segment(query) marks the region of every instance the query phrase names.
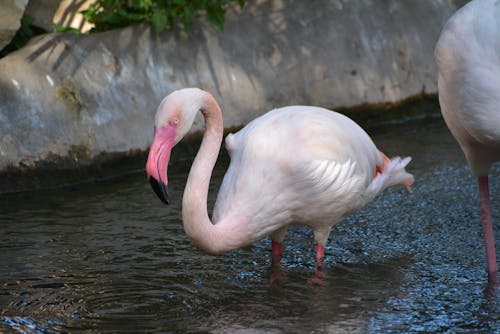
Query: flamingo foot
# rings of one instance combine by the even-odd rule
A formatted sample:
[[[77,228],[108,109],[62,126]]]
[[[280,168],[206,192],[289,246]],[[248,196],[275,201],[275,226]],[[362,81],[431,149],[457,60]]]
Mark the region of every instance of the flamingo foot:
[[[326,276],[324,272],[322,271],[315,270],[314,276],[310,277],[307,282],[308,284],[315,285],[324,285]]]
[[[271,286],[279,286],[283,285],[286,280],[286,276],[283,272],[279,266],[277,267],[272,267],[272,272],[270,278],[270,282]]]

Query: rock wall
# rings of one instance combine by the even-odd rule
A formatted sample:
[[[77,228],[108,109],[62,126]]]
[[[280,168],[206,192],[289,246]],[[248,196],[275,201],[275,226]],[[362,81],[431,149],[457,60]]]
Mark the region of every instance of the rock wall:
[[[331,108],[395,102],[423,93],[435,94],[437,90],[436,68],[433,58],[433,49],[443,24],[456,9],[456,3],[446,0],[410,1],[393,0],[377,1],[313,0],[309,1],[259,0],[248,2],[242,11],[235,7],[227,11],[225,28],[222,33],[206,23],[197,23],[191,37],[180,31],[155,33],[144,25],[91,35],[50,34],[37,38],[24,48],[0,60],[0,171],[21,167],[36,167],[40,162],[69,157],[78,165],[85,165],[100,154],[146,150],[152,137],[153,117],[158,104],[166,94],[181,87],[197,86],[212,92],[221,105],[226,127],[241,126],[271,108],[291,104],[312,104]],[[202,121],[197,119],[193,132],[202,129]]]
[[[24,13],[25,8],[29,0],[0,0],[0,51],[9,44],[12,39],[21,25],[20,21]]]
[[[81,11],[88,9],[90,5],[96,2],[96,0],[31,0],[27,6],[25,14],[28,15],[34,19],[33,25],[43,29],[48,32],[54,31],[54,23],[64,27],[76,29],[82,32],[87,32],[94,26],[86,21]]]

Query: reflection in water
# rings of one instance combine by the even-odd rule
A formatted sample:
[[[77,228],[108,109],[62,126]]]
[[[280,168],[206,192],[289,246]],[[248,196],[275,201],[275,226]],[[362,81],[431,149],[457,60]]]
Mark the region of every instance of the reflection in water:
[[[500,332],[499,291],[485,290],[486,275],[475,182],[458,147],[438,118],[368,129],[378,146],[389,155],[396,153],[414,156],[408,170],[416,176],[414,193],[408,196],[403,188],[388,189],[375,201],[334,228],[326,250],[326,284],[315,286],[306,283],[314,270],[313,238],[309,230],[300,226],[291,228],[285,244],[282,264],[287,278],[282,286],[270,286],[270,243],[267,239],[248,247],[222,256],[212,257],[196,251],[185,236],[181,222],[181,199],[189,162],[181,161],[171,168],[170,190],[171,204],[167,207],[158,201],[142,173],[103,183],[84,185],[77,188],[0,197],[0,330],[55,332],[90,330],[101,332],[140,332],[289,333],[444,332],[449,331]],[[500,208],[497,204],[500,170],[497,165],[491,181],[493,210],[498,245]],[[214,174],[212,204],[227,163],[227,158],[223,156]]]
[[[328,332],[337,333],[343,331],[350,333],[363,329],[364,332],[370,323],[367,314],[374,313],[379,307],[383,306],[388,298],[397,294],[402,279],[401,268],[407,265],[406,259],[399,259],[380,264],[354,265],[335,266],[327,269],[327,278],[324,284],[320,286],[305,284],[311,274],[310,270],[303,268],[289,272],[287,283],[279,288],[271,287],[267,284],[262,284],[250,295],[247,290],[233,293],[215,307],[205,326],[197,329],[201,331],[212,331],[218,333],[232,333],[245,329],[251,329],[262,332],[284,332],[289,333],[298,332],[307,333],[324,330]]]

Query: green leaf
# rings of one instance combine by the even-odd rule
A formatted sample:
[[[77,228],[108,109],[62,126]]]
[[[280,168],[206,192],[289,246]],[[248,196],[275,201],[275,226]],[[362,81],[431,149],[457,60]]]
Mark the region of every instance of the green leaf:
[[[171,29],[180,23],[186,32],[191,33],[193,23],[199,12],[204,10],[207,18],[209,22],[222,31],[224,23],[225,6],[231,3],[238,3],[241,8],[245,5],[245,0],[94,0],[94,4],[82,13],[87,21],[95,25],[94,31],[102,31],[121,27],[140,22],[150,21],[155,31],[159,32],[163,30],[167,27]]]
[[[187,7],[184,7],[183,11],[182,12],[178,14],[180,20],[183,26],[184,30],[187,34],[191,35],[192,31],[193,12]]]
[[[157,32],[158,33],[164,30],[167,25],[168,21],[167,16],[165,11],[161,10],[156,10],[151,17],[151,22],[153,27],[156,33]]]
[[[80,30],[71,27],[67,27],[57,23],[54,23],[53,26],[55,32],[70,33],[75,34],[79,34],[81,33]]]
[[[182,6],[182,7],[186,6],[187,1],[185,0],[172,0],[172,4],[173,4],[177,6]]]
[[[220,5],[215,4],[206,4],[205,9],[207,14],[207,18],[209,21],[211,23],[219,29],[221,30],[223,29],[224,21],[224,11]]]

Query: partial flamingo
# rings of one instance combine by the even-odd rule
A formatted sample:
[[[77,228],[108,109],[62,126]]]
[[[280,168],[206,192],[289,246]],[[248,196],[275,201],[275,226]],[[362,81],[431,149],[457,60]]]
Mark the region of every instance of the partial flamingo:
[[[486,253],[488,276],[488,281],[498,285],[496,255],[491,215],[488,181],[488,174],[493,163],[500,160],[500,0],[476,0],[467,4],[453,15],[446,24],[439,38],[435,51],[436,60],[439,70],[438,84],[440,105],[445,122],[462,149],[473,173],[477,175],[481,216]]]
[[[341,219],[365,205],[386,187],[401,183],[409,189],[415,178],[404,170],[411,159],[395,157],[391,160],[378,150],[367,134],[356,123],[341,114],[318,107],[306,106],[292,106],[275,109],[252,121],[237,133],[227,135],[225,142],[231,161],[220,188],[215,204],[211,221],[207,212],[207,199],[210,177],[218,155],[223,135],[222,111],[210,93],[196,88],[187,88],[171,93],[160,103],[155,120],[155,134],[150,150],[146,169],[151,185],[161,200],[167,204],[167,167],[172,147],[179,142],[191,127],[196,113],[201,110],[205,121],[205,129],[202,143],[191,167],[183,197],[182,214],[185,231],[194,244],[200,249],[211,254],[220,254],[248,245],[269,235],[272,240],[272,259],[274,269],[279,268],[282,252],[282,243],[290,223],[307,225],[313,230],[316,247],[316,268],[319,275],[323,265],[324,247],[333,226]]]

